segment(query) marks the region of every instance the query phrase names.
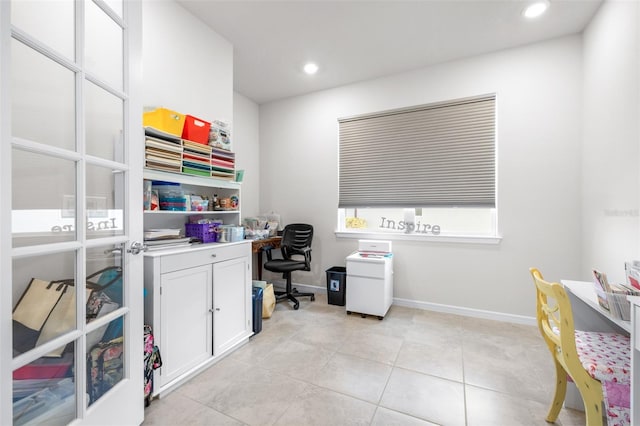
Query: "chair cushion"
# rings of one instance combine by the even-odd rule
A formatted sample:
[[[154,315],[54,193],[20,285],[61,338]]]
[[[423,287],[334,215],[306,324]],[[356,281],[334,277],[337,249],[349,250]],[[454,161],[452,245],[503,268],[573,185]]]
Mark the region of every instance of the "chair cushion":
[[[275,260],[268,261],[264,264],[264,268],[270,271],[275,272],[289,272],[299,270],[305,270],[306,266],[305,262],[295,261],[297,260],[279,259],[273,259]]]
[[[589,332],[576,330],[576,347],[581,363],[590,376],[601,382],[630,383],[631,366],[630,355],[630,337],[615,333]]]
[[[617,383],[606,381],[608,382],[603,382],[603,393],[609,425],[619,425],[630,424],[630,408],[631,404],[630,397],[630,383]]]

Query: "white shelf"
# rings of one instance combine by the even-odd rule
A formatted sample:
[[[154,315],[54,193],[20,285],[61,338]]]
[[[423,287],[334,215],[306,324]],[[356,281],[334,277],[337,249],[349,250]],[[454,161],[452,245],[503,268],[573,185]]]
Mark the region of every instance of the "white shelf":
[[[207,215],[230,214],[238,214],[240,210],[231,210],[199,211],[180,211],[158,210],[147,210],[143,212],[146,214],[161,215]]]
[[[163,171],[148,169],[146,167],[143,171],[143,175],[144,179],[153,180],[175,182],[189,185],[221,188],[234,189],[240,189],[241,183],[233,181],[218,179],[211,177],[197,176],[179,173],[163,172]]]
[[[191,193],[210,198],[217,194],[221,198],[236,196],[240,199],[241,187],[239,182],[202,176],[196,176],[178,173],[167,172],[144,168],[143,173],[144,179],[150,180],[172,182],[180,184],[185,193]],[[196,215],[209,218],[215,218],[219,220],[224,220],[224,224],[239,225],[241,221],[241,209],[240,204],[236,210],[190,211],[157,210],[153,211],[144,211],[144,224],[145,228],[162,227],[183,227],[188,218]]]

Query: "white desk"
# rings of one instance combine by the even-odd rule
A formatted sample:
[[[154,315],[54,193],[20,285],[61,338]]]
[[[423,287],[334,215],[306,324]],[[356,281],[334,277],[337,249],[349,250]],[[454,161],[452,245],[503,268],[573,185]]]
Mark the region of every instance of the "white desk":
[[[628,298],[631,303],[631,318],[632,328],[631,337],[632,335],[631,344],[632,348],[631,353],[631,424],[637,424],[640,420],[640,335],[640,296],[629,296]]]
[[[600,306],[597,300],[594,284],[590,282],[562,280],[562,284],[569,293],[573,312],[575,329],[584,331],[617,332],[622,334],[631,335],[631,321],[625,321],[611,317],[609,313]],[[599,315],[593,315],[593,311],[599,312]]]
[[[611,317],[609,313],[601,307],[598,302],[593,282],[562,280],[561,282],[568,293],[570,299],[574,321],[574,325],[575,329],[585,331],[614,332],[626,335],[631,335],[632,329],[631,321],[625,321]],[[567,388],[565,403],[566,407],[580,410],[584,410],[582,399],[574,383],[569,382]],[[639,405],[632,402],[632,411],[634,406]],[[632,417],[631,424],[635,424]],[[598,315],[593,315],[595,311]]]

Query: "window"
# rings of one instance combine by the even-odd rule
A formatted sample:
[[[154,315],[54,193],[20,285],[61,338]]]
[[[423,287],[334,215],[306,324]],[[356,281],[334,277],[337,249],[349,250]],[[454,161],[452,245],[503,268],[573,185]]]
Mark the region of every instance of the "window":
[[[339,119],[340,142],[339,201],[339,230],[343,231],[429,235],[472,236],[496,236],[495,95],[487,95]]]

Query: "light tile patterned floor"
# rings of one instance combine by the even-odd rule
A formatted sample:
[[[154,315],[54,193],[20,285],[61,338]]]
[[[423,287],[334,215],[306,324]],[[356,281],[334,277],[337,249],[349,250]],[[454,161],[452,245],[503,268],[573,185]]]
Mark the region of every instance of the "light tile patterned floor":
[[[271,319],[263,320],[263,330],[241,348],[163,398],[154,400],[145,411],[145,425],[377,425],[455,425],[492,426],[547,425],[544,419],[553,393],[554,375],[551,359],[537,329],[533,327],[393,306],[384,320],[356,315],[346,315],[344,307],[329,305],[324,294],[318,293],[314,302],[302,298],[299,311],[294,311],[287,302],[279,302]],[[564,408],[556,425],[585,425],[584,413]]]

